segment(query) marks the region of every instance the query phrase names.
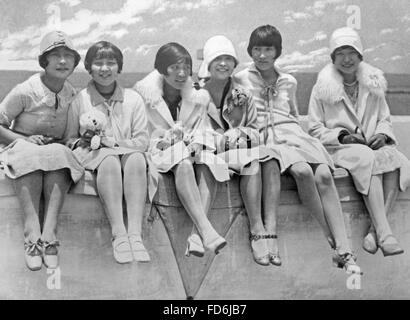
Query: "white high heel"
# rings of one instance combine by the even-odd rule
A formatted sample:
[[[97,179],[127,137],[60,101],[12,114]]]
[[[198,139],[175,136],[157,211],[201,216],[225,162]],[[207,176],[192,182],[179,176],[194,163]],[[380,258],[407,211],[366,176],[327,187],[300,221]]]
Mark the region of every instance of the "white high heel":
[[[191,254],[198,257],[203,257],[205,252],[205,250],[201,239],[198,234],[193,234],[188,237],[187,242],[187,247],[185,253],[185,254],[188,258]]]

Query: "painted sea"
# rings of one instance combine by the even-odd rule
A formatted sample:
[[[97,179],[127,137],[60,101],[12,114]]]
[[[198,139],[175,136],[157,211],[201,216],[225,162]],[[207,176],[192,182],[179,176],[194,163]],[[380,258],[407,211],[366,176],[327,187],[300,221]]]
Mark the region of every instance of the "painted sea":
[[[385,74],[389,84],[388,101],[393,115],[410,115],[410,74]],[[302,115],[306,114],[311,90],[317,78],[317,73],[295,73],[294,75],[298,82],[297,98],[299,110]],[[18,71],[0,70],[0,100],[1,102],[8,92],[17,84],[22,82],[36,72],[29,71]],[[119,81],[122,86],[128,88],[133,86],[136,82],[144,77],[147,73],[124,73],[119,75]],[[70,76],[69,80],[77,89],[81,89],[85,87],[90,79],[89,74],[84,72],[75,72]]]

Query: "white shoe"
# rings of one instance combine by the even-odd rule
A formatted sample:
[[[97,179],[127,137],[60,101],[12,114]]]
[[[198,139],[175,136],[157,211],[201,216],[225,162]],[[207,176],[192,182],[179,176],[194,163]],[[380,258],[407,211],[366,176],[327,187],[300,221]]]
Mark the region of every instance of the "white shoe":
[[[132,251],[133,256],[135,261],[142,262],[150,262],[151,260],[149,255],[142,241],[142,237],[138,235],[134,234],[133,234],[128,235],[128,236]]]
[[[113,239],[112,241],[113,251],[114,257],[117,262],[121,264],[128,263],[133,261],[132,249],[131,248],[129,239],[127,235],[121,235],[123,236],[118,236]]]
[[[205,252],[205,250],[201,239],[199,235],[197,234],[193,234],[188,237],[187,242],[187,246],[185,254],[188,258],[191,254],[198,257],[203,257]]]

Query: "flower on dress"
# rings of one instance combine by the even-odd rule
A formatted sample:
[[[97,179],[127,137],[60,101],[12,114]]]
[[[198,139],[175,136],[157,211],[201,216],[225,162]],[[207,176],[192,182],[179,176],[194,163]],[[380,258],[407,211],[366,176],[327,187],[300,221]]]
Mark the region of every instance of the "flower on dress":
[[[235,88],[233,89],[232,90],[231,95],[227,100],[227,112],[228,114],[232,112],[234,108],[238,107],[243,108],[246,104],[248,100],[248,96],[243,89],[239,88]]]

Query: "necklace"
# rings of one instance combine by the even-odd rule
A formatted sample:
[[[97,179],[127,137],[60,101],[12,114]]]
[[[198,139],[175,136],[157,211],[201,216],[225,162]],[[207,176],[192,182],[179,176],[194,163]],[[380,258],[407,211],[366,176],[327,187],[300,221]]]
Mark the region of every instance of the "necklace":
[[[358,98],[359,88],[357,80],[352,84],[345,84],[344,82],[344,88],[346,93],[348,97],[354,106],[356,103]]]
[[[344,86],[348,87],[352,87],[356,85],[358,82],[358,80],[356,80],[351,83],[349,83],[343,82]]]

